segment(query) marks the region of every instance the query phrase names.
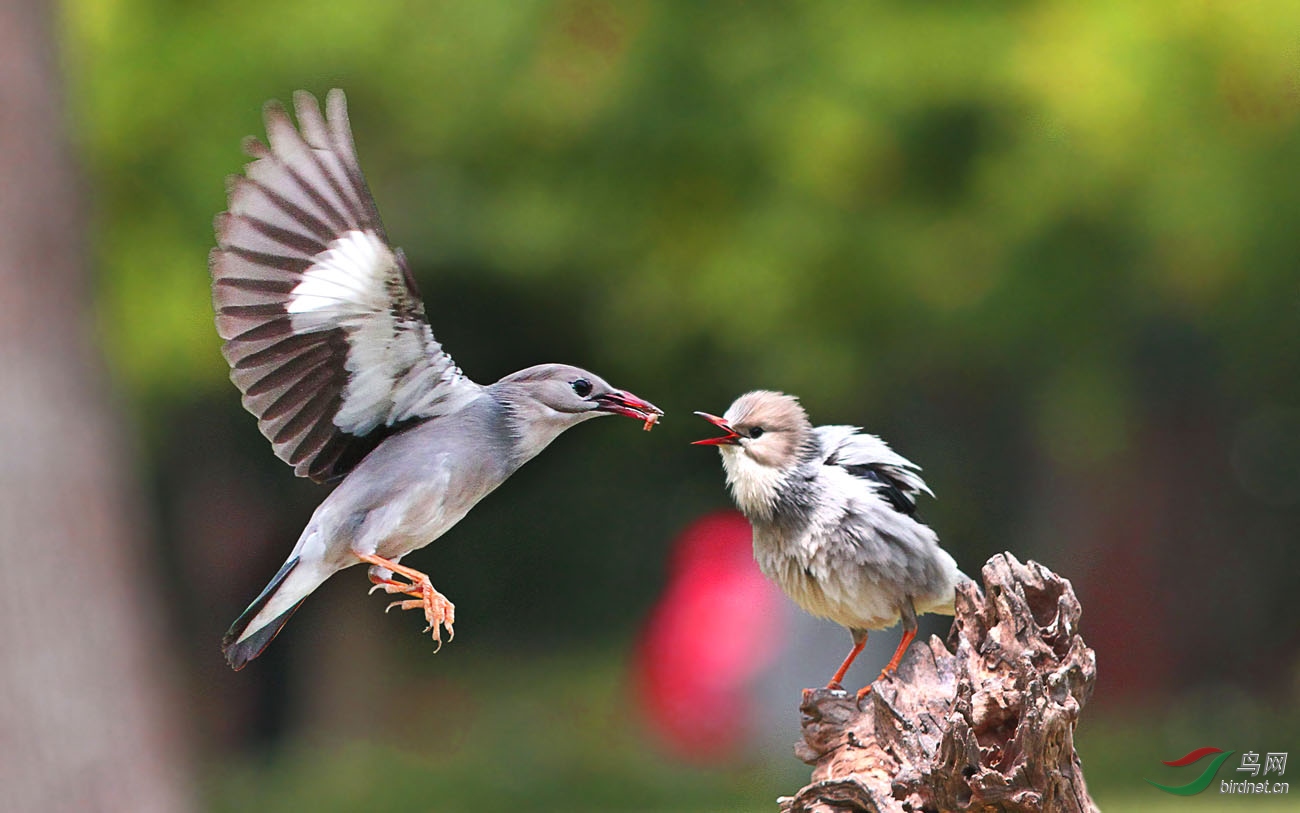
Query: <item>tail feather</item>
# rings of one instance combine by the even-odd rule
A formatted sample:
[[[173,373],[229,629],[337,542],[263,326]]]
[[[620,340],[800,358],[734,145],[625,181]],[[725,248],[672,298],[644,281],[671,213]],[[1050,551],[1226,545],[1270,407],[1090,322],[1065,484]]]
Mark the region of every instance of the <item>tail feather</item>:
[[[285,611],[241,640],[247,628],[273,597],[300,560],[296,556],[287,560],[266,587],[231,626],[222,639],[222,650],[229,665],[236,671],[261,654],[306,598],[300,599]]]

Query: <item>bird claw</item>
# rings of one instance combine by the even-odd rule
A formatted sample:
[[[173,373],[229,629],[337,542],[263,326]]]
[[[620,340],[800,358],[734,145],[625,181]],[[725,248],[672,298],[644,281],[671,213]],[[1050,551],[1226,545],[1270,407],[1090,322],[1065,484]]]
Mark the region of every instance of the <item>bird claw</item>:
[[[418,589],[418,585],[405,584],[394,581],[381,581],[374,584],[368,591],[368,596],[378,590],[382,590],[387,594],[396,594],[400,593],[414,595],[412,590]]]
[[[440,627],[445,627],[447,632],[447,642],[454,640],[454,605],[443,596],[430,588],[432,595],[424,607],[428,626],[422,631],[426,634],[432,633],[432,637],[435,642],[435,654],[439,651],[443,644]]]
[[[422,631],[426,634],[431,633],[436,644],[435,653],[440,650],[443,643],[441,635],[442,627],[446,628],[448,642],[454,639],[455,608],[453,603],[433,588],[427,580],[407,584],[390,580],[375,583],[368,594],[381,590],[388,594],[405,594],[416,598],[393,601],[386,606],[385,613],[396,607],[402,610],[423,609],[428,626]]]

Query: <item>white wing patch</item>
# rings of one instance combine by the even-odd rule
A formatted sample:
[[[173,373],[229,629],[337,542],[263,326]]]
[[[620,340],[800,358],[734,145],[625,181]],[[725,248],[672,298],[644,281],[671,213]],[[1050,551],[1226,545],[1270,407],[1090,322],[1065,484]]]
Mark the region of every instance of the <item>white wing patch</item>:
[[[332,423],[349,434],[363,435],[382,424],[391,425],[415,416],[429,414],[435,403],[441,403],[440,413],[452,412],[477,395],[477,387],[450,387],[465,379],[460,370],[446,358],[421,313],[401,313],[395,303],[407,302],[397,258],[374,232],[350,230],[328,245],[291,292],[287,306],[295,334],[340,329],[346,331],[348,383]],[[430,363],[435,358],[444,363]]]
[[[371,314],[388,306],[383,280],[396,272],[396,260],[386,246],[374,233],[352,230],[330,243],[327,250],[314,258],[314,264],[304,272],[302,281],[291,292],[286,309],[293,316],[293,327],[296,334],[331,329],[340,326],[341,318],[351,315]]]

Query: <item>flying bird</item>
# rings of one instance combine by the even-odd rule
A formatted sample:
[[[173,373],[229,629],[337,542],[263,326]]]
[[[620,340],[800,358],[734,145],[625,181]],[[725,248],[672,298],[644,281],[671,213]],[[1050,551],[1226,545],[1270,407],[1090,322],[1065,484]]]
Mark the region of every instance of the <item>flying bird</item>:
[[[374,589],[405,597],[388,605],[422,612],[439,648],[442,628],[454,636],[454,605],[435,589],[426,574],[399,563],[405,555],[439,538],[508,477],[571,426],[611,413],[643,420],[648,430],[663,411],[586,370],[563,364],[535,365],[484,386],[465,376],[435,338],[404,254],[390,245],[357,158],[342,90],[328,93],[324,115],[315,97],[302,91],[293,95],[298,128],[278,101],[263,108],[269,146],[249,137],[244,149],[254,160],[228,181],[229,209],[215,218],[216,246],[210,256],[216,324],[232,379],[278,457],[315,482],[341,481],[317,508],[283,566],[223,637],[223,653],[236,671],[263,651],[307,596],[338,570],[365,562]]]
[[[968,579],[940,546],[935,532],[915,517],[917,498],[923,493],[932,495],[914,464],[896,453],[881,439],[851,426],[833,425],[814,427],[796,397],[772,391],[752,391],[737,398],[722,417],[696,412],[726,434],[694,443],[719,447],[731,496],[752,526],[754,555],[761,571],[807,612],[847,627],[854,645],[826,686],[841,690],[845,674],[866,643],[869,630],[887,629],[902,620],[903,637],[880,677],[894,672],[917,631],[917,613],[954,614],[955,585]],[[870,691],[870,684],[857,692],[859,701]]]

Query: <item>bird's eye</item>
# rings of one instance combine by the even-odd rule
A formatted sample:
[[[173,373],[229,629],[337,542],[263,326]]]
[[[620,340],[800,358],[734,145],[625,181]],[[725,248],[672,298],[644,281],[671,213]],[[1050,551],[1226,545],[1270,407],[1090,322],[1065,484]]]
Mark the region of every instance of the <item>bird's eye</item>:
[[[763,435],[765,431],[762,427],[756,426],[751,429],[749,435],[750,439],[758,439]]]
[[[592,383],[583,377],[572,382],[571,386],[575,392],[580,397],[587,397],[592,392],[593,388]]]

